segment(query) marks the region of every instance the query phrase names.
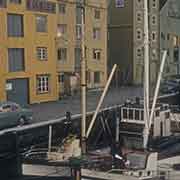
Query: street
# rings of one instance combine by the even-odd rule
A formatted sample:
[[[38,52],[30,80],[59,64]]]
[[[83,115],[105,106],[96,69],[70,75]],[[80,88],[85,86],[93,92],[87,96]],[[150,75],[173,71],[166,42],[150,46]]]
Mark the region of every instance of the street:
[[[69,96],[64,99],[59,100],[59,101],[43,103],[30,105],[30,107],[33,111],[34,115],[33,119],[33,123],[36,123],[42,121],[59,118],[64,116],[67,111],[69,111],[73,114],[77,114],[80,113],[80,98],[79,94],[74,96]],[[108,93],[107,94],[102,105],[102,108],[111,106],[119,104],[121,104],[127,99],[132,99],[137,96],[142,97],[142,88],[140,87],[134,86],[131,86],[127,87],[123,87],[116,89],[109,89]],[[87,93],[87,111],[91,111],[95,110],[100,97],[102,93],[102,91],[92,91]]]

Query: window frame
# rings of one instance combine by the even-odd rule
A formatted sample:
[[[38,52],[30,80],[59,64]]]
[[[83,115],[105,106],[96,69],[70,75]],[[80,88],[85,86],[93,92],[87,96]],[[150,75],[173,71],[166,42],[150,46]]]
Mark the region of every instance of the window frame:
[[[24,15],[22,14],[8,13],[7,14],[7,36],[10,37],[14,37],[15,38],[20,37],[24,37]],[[17,17],[19,17],[21,21],[21,29],[20,27],[21,31],[22,32],[18,33],[11,30],[14,30],[14,28],[15,27],[11,27],[10,23],[10,19],[9,19],[11,15],[11,17],[14,16],[14,18]],[[13,26],[13,24],[11,25]],[[14,21],[13,22],[14,24]]]
[[[67,48],[63,47],[59,47],[61,48],[58,48],[57,53],[57,60],[60,62],[66,62],[67,60]],[[63,57],[64,57],[64,58],[63,59]]]
[[[37,94],[46,94],[50,92],[50,75],[48,74],[39,74],[41,75],[37,75],[36,78],[36,84]]]
[[[36,47],[36,56],[39,61],[48,61],[48,48],[46,47]]]
[[[97,27],[93,27],[93,39],[96,40],[100,40],[101,38],[101,28]]]
[[[39,33],[47,33],[48,31],[48,16],[47,15],[37,14],[35,16],[35,20],[36,32]],[[38,26],[43,24],[38,24],[38,19],[37,19],[38,17],[40,21],[40,18],[46,18],[44,19],[45,21],[44,20],[45,24],[43,25],[44,27],[43,28]]]
[[[101,11],[99,9],[95,9],[94,12],[94,18],[97,20],[101,19]]]
[[[94,71],[94,79],[94,84],[100,84],[101,82],[101,72],[99,71]],[[98,78],[95,76],[96,75],[98,74]],[[96,80],[98,79],[98,81]]]
[[[58,3],[58,13],[61,14],[66,14],[66,4],[64,3]]]

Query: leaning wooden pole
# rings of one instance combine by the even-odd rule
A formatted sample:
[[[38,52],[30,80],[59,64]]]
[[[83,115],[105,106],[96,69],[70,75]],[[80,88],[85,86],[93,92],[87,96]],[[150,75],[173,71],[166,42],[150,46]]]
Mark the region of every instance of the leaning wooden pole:
[[[97,115],[103,102],[105,96],[108,90],[110,84],[112,80],[114,74],[117,67],[116,63],[115,65],[114,65],[108,80],[105,87],[100,99],[100,100],[97,107],[95,112],[91,121],[88,129],[86,134],[86,138],[88,138],[91,131],[95,122]]]

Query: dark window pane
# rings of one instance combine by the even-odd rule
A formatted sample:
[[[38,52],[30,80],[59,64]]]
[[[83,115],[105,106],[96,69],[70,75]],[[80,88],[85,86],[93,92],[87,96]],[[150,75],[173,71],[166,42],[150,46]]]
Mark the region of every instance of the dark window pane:
[[[100,72],[94,72],[94,83],[100,83]]]
[[[123,118],[127,119],[127,109],[123,109]]]
[[[9,72],[24,71],[24,49],[22,48],[9,48],[8,51],[8,58],[9,68]]]
[[[131,108],[129,111],[129,119],[133,119],[133,110]]]
[[[10,3],[21,4],[21,0],[10,0]]]
[[[24,36],[23,23],[23,15],[12,14],[8,14],[7,20],[8,22],[7,21],[8,35],[10,37],[20,37]]]
[[[36,17],[36,31],[39,32],[47,32],[47,16],[39,15],[37,16]]]
[[[135,120],[140,120],[140,115],[139,110],[135,110]]]

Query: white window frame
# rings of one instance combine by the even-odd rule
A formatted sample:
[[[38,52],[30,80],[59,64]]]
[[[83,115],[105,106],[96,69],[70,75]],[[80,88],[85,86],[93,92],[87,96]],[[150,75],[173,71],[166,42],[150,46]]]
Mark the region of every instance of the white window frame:
[[[37,75],[37,92],[38,94],[47,93],[49,92],[49,84],[50,76],[48,75]]]
[[[101,58],[101,49],[93,49],[93,58],[94,60],[98,60],[98,62]]]
[[[98,84],[97,85],[101,83],[101,72],[99,71],[95,71],[94,74],[94,84]],[[95,82],[95,74],[98,73],[99,77],[99,81],[97,82]]]
[[[66,12],[66,4],[64,3],[59,3],[58,6],[58,13],[61,14],[65,14]]]
[[[100,40],[101,36],[101,29],[99,28],[95,28],[97,27],[93,28],[93,39],[96,40]]]
[[[136,16],[136,21],[139,23],[141,23],[143,19],[142,12],[141,11],[137,11]],[[140,17],[140,20],[137,19]]]
[[[48,51],[47,47],[37,47],[36,50],[38,60],[45,61],[49,60],[48,59]]]
[[[136,31],[136,38],[138,41],[142,40],[143,36],[143,32],[142,29],[138,28]],[[138,37],[140,34],[140,38]],[[139,34],[139,32],[140,32],[140,33]]]
[[[142,0],[138,0],[136,1],[138,5],[142,5]]]
[[[98,20],[99,19],[101,18],[101,11],[99,9],[95,9],[94,12],[94,18]]]
[[[66,34],[67,32],[67,24],[58,24],[57,27],[57,37],[60,37]]]
[[[157,59],[157,50],[156,49],[152,49],[152,58],[153,60]]]
[[[136,57],[139,59],[143,57],[143,54],[142,47],[137,47],[136,50]],[[139,51],[139,52],[138,53],[138,51]]]
[[[151,24],[153,25],[157,25],[157,17],[154,13],[154,15],[152,15],[151,20]],[[154,22],[154,20],[155,20],[155,21]]]
[[[76,24],[76,39],[80,40],[82,37],[82,25],[80,24]]]
[[[58,48],[58,52],[56,52],[61,54],[59,55],[58,53],[58,61],[62,62],[66,62],[67,58],[67,48],[65,48],[61,47],[63,48]],[[65,58],[62,58],[63,55]],[[59,57],[60,57],[60,58],[59,59]]]
[[[152,42],[156,42],[157,40],[157,32],[156,31],[152,31],[151,36],[151,38]],[[152,37],[155,36],[155,39]]]
[[[152,0],[152,8],[157,8],[157,0]]]

